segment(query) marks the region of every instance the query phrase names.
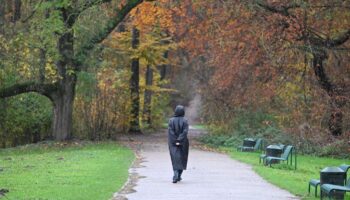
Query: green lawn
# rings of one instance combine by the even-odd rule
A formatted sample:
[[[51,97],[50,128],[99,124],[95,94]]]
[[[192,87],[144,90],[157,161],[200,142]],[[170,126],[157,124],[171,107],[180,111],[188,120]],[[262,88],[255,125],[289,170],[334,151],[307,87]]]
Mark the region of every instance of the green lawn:
[[[194,129],[205,130],[206,130],[206,126],[201,124],[197,124],[195,125],[191,125]]]
[[[206,126],[201,124],[197,124],[193,125],[191,124],[190,126],[195,129],[204,130],[206,130]],[[162,128],[168,128],[168,123],[163,123],[162,126]]]
[[[227,151],[231,157],[235,159],[251,165],[256,172],[266,180],[271,183],[289,191],[294,194],[305,199],[320,199],[318,198],[314,198],[314,192],[313,187],[309,196],[308,193],[308,183],[311,178],[318,179],[320,175],[319,171],[328,166],[338,166],[342,164],[350,164],[350,160],[346,160],[329,158],[324,158],[309,156],[305,156],[297,155],[298,166],[296,171],[291,167],[285,164],[272,165],[272,168],[259,164],[259,157],[260,153],[248,152],[239,152],[236,150],[225,148],[223,150]],[[346,199],[350,199],[350,195],[348,193]]]
[[[16,148],[0,150],[0,188],[6,188],[10,191],[7,195],[8,199],[63,199],[106,200],[111,198],[114,192],[117,192],[121,188],[128,178],[128,169],[134,159],[134,155],[132,151],[117,144],[112,142],[105,142],[103,143],[89,143],[81,144],[75,143],[66,145],[53,143],[25,146]]]

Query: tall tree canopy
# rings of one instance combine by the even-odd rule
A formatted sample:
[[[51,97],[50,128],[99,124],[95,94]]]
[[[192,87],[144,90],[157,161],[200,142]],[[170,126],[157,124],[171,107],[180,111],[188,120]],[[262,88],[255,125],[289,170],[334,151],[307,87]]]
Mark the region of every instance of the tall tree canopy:
[[[311,126],[315,132],[328,132],[330,136],[338,136],[349,132],[349,127],[345,121],[349,119],[349,76],[349,25],[350,21],[349,2],[345,1],[314,1],[310,0],[290,1],[265,0],[245,1],[189,1],[181,1],[179,18],[183,19],[178,25],[176,33],[183,47],[188,53],[190,62],[194,65],[196,78],[201,82],[200,86],[204,102],[204,108],[208,122],[221,126],[229,126],[243,110],[250,112],[262,111],[273,115],[280,125],[298,133],[298,127],[304,125]]]
[[[142,0],[117,1],[105,0],[71,1],[56,0],[58,1],[42,1],[34,3],[30,1],[19,1],[21,6],[25,6],[27,15],[22,14],[20,6],[17,1],[7,1],[11,8],[9,12],[14,17],[7,23],[2,23],[2,29],[12,27],[13,32],[16,36],[7,41],[6,34],[0,36],[3,41],[1,48],[2,52],[6,52],[2,64],[4,66],[3,70],[10,68],[21,75],[15,80],[6,80],[9,74],[7,71],[2,73],[7,75],[2,77],[5,87],[1,87],[0,94],[0,98],[15,96],[23,93],[34,92],[38,93],[47,97],[52,101],[54,109],[53,130],[53,135],[56,140],[64,140],[70,138],[72,133],[72,114],[77,72],[83,69],[84,61],[95,46],[101,42],[108,36],[133,8],[143,2]],[[6,56],[17,56],[18,60],[9,58],[7,63]],[[11,6],[12,2],[16,5]],[[89,17],[94,16],[93,20]],[[18,68],[13,67],[16,64]],[[1,21],[6,22],[6,19]]]

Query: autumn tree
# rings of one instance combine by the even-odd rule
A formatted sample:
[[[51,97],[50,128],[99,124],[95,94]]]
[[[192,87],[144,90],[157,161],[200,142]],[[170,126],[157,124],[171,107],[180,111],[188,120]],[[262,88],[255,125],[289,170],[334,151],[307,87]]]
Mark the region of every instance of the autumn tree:
[[[263,16],[271,18],[279,23],[275,23],[276,29],[281,31],[279,32],[285,35],[284,40],[296,49],[298,49],[309,55],[310,65],[321,89],[325,91],[329,98],[330,109],[330,115],[328,124],[329,130],[334,136],[340,136],[343,132],[343,111],[344,107],[349,101],[349,81],[337,76],[332,77],[332,71],[336,68],[344,69],[343,73],[347,73],[345,69],[347,65],[340,56],[340,51],[348,51],[347,45],[350,37],[349,22],[349,6],[347,2],[341,1],[302,1],[290,3],[285,1],[257,1],[257,5],[264,11]],[[339,61],[334,62],[334,59]],[[345,65],[343,67],[338,65]]]
[[[184,51],[182,58],[186,61],[182,64],[191,65],[194,70],[193,77],[199,81],[198,87],[203,99],[203,113],[207,123],[212,125],[222,132],[232,133],[234,128],[243,129],[242,134],[260,134],[265,131],[261,129],[251,130],[255,126],[263,126],[267,129],[273,128],[281,133],[288,132],[296,144],[305,144],[305,138],[313,144],[327,144],[333,140],[332,136],[349,131],[349,127],[344,121],[349,118],[349,108],[347,102],[349,98],[348,85],[349,70],[348,66],[349,54],[347,45],[349,15],[347,2],[311,1],[218,1],[211,0],[207,1],[180,1],[180,13],[175,13],[180,20],[176,23],[176,37]],[[260,119],[251,120],[251,124],[235,123],[240,120],[250,121],[246,118],[250,113]],[[324,53],[325,57],[321,63],[318,57]],[[328,93],[325,86],[332,88],[332,92]],[[273,136],[266,132],[268,138]]]
[[[69,1],[63,1],[41,2],[34,4],[33,13],[37,18],[28,19],[30,22],[23,22],[29,27],[34,27],[39,24],[43,28],[41,34],[45,36],[44,41],[52,48],[48,51],[54,52],[50,61],[48,57],[46,62],[53,66],[52,71],[58,75],[53,79],[41,83],[40,80],[31,78],[26,82],[21,81],[4,88],[3,86],[0,91],[0,97],[4,98],[30,92],[35,92],[45,96],[51,100],[54,108],[54,116],[52,128],[54,138],[58,140],[64,140],[72,137],[72,110],[75,93],[76,77],[76,73],[82,69],[84,65],[84,61],[96,44],[98,44],[106,38],[109,34],[125,17],[133,8],[143,2],[142,0],[130,0],[125,2],[97,1],[92,0],[83,2]],[[90,24],[87,16],[101,7],[105,6],[104,18],[102,20],[106,23],[102,23],[103,27],[95,29],[94,34],[83,31],[84,23]],[[21,18],[20,11],[20,1],[15,1],[13,20],[17,20]],[[112,7],[109,11],[106,5],[106,3]],[[46,51],[45,44],[41,44]]]

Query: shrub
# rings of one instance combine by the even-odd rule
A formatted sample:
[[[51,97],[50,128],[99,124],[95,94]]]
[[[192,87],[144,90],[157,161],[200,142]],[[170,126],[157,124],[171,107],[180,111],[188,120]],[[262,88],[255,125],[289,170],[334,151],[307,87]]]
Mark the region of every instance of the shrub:
[[[19,95],[5,100],[0,101],[0,107],[2,107],[0,114],[0,141],[2,141],[1,146],[3,147],[20,145],[40,141],[49,137],[50,137],[50,131],[52,116],[52,109],[51,102],[45,97],[32,93]]]

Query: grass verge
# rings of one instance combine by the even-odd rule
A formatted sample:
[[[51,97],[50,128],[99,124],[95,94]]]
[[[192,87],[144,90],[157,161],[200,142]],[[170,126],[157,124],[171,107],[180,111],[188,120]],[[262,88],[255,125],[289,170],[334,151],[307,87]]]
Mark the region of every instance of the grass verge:
[[[58,143],[51,143],[36,145],[32,145],[0,150],[0,189],[5,188],[9,190],[6,196],[9,199],[77,199],[106,200],[111,198],[114,192],[117,192],[121,188],[128,178],[128,169],[134,159],[134,155],[132,151],[113,142],[104,142],[102,143],[72,143],[68,144]]]
[[[319,194],[317,198],[314,197],[314,189],[313,187],[309,196],[308,191],[308,183],[311,178],[319,179],[320,175],[319,171],[328,166],[338,166],[342,164],[350,164],[350,160],[346,159],[339,159],[298,155],[297,160],[298,165],[296,170],[292,167],[285,164],[276,164],[269,167],[259,164],[259,155],[262,153],[252,152],[240,152],[231,148],[219,148],[226,152],[234,159],[248,164],[252,166],[254,171],[262,177],[269,182],[298,196],[304,199],[310,200],[319,199]],[[350,200],[350,194],[347,194],[346,199]]]

